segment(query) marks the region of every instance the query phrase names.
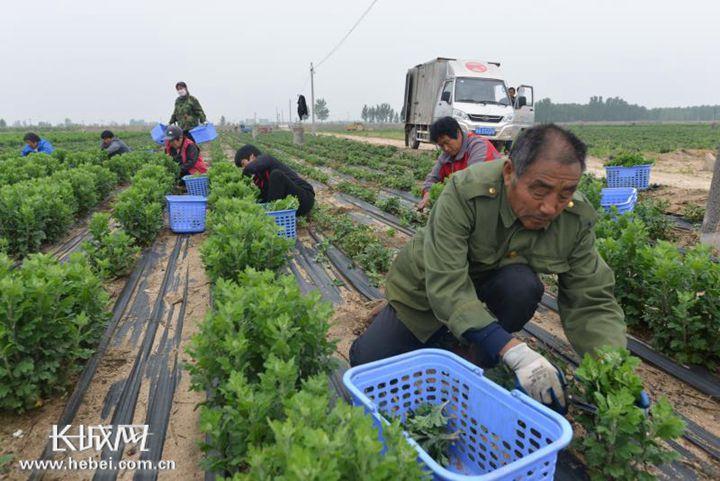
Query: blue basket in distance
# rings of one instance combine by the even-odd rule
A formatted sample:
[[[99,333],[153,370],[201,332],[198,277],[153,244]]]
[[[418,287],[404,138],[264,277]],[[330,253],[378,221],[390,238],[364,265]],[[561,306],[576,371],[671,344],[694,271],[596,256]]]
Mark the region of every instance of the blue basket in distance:
[[[154,141],[158,144],[164,144],[164,137],[168,126],[159,122],[151,131],[151,136]]]
[[[206,197],[189,195],[166,195],[168,209],[170,229],[176,233],[197,233],[205,231],[206,211],[207,201]]]
[[[197,176],[188,175],[181,178],[184,182],[189,195],[207,197],[209,193],[209,179],[207,175]]]
[[[649,187],[649,183],[652,164],[647,164],[630,167],[610,166],[605,166],[607,183],[609,188],[633,187],[639,190],[644,190]]]
[[[637,189],[632,187],[626,187],[622,188],[603,188],[601,191],[601,197],[600,204],[604,209],[605,211],[610,212],[613,207],[617,208],[618,213],[622,214],[633,211],[638,198]]]
[[[199,144],[211,141],[217,138],[217,133],[215,128],[213,124],[208,123],[206,124],[197,126],[189,131],[193,138],[196,144]]]
[[[362,406],[372,415],[382,437],[382,428],[390,417],[404,417],[410,411],[424,403],[438,404],[446,402],[445,413],[450,417],[448,429],[461,434],[449,451],[450,463],[447,468],[438,464],[416,443],[409,438],[409,442],[417,450],[419,459],[433,474],[435,480],[466,481],[512,481],[516,480],[553,481],[558,452],[569,444],[572,438],[572,428],[566,419],[517,390],[509,392],[483,376],[483,370],[449,351],[437,349],[423,349],[351,368],[344,374],[343,383],[351,393],[353,405]]]

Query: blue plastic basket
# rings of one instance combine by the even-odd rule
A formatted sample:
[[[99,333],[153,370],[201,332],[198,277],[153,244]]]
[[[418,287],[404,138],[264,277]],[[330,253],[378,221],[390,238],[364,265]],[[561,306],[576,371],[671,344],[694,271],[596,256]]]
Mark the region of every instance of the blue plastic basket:
[[[207,199],[201,196],[187,195],[168,195],[166,198],[168,206],[170,229],[176,233],[197,233],[205,231],[206,208]]]
[[[623,188],[603,188],[601,192],[601,199],[600,204],[606,211],[610,212],[613,206],[617,208],[618,213],[622,214],[633,211],[638,197],[637,188],[625,187]]]
[[[151,131],[151,136],[154,141],[158,144],[164,144],[164,139],[165,133],[167,129],[167,125],[159,123]]]
[[[650,175],[652,164],[648,164],[630,167],[605,166],[607,183],[609,188],[633,187],[639,190],[646,190],[649,186]]]
[[[291,210],[267,211],[267,215],[273,217],[277,225],[282,228],[277,235],[293,239],[297,238],[296,227],[296,210],[290,209]],[[267,210],[268,208],[266,204],[260,204]]]
[[[450,450],[450,466],[446,469],[437,463],[408,436],[409,441],[418,452],[420,461],[433,473],[435,480],[469,481],[553,481],[558,452],[569,444],[572,438],[572,428],[564,418],[517,390],[509,392],[483,376],[483,370],[448,351],[433,349],[423,349],[352,368],[344,374],[343,382],[352,395],[354,405],[363,406],[373,417],[382,434],[382,427],[390,417],[404,417],[408,411],[423,403],[447,403],[446,412],[450,417],[449,430],[460,432],[460,438]]]
[[[187,189],[187,193],[190,195],[207,197],[209,193],[209,180],[208,176],[204,175],[199,177],[190,175],[181,177]]]
[[[189,132],[192,136],[196,144],[200,144],[214,140],[217,136],[216,130],[213,124],[209,123],[204,125],[200,125],[190,130]]]

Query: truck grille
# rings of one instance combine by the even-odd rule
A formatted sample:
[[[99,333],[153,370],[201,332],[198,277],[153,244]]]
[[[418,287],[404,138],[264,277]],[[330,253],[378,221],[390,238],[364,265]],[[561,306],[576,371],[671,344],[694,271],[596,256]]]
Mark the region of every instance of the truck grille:
[[[499,123],[503,118],[503,116],[485,115],[478,115],[468,114],[471,121],[478,122],[495,123]]]

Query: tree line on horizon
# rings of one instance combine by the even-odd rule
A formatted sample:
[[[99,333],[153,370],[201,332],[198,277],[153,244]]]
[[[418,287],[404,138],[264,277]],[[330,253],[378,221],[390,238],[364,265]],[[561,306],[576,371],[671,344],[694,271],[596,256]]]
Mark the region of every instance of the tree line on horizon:
[[[635,104],[631,104],[619,97],[610,97],[605,99],[601,96],[592,96],[587,104],[571,103],[553,103],[550,98],[545,98],[535,103],[535,120],[540,123],[554,122],[599,121],[649,121],[653,122],[720,121],[720,105],[708,105],[681,107],[671,107],[649,108]]]
[[[400,113],[396,111],[387,102],[373,106],[363,105],[361,113],[361,117],[364,122],[375,123],[400,123]]]

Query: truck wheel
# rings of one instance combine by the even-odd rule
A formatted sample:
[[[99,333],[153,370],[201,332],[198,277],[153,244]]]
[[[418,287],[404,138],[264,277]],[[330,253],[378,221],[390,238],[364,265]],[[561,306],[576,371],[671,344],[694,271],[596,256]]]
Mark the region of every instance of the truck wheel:
[[[407,135],[406,142],[407,146],[412,149],[418,149],[420,144],[419,140],[417,140],[417,128],[413,126]]]

